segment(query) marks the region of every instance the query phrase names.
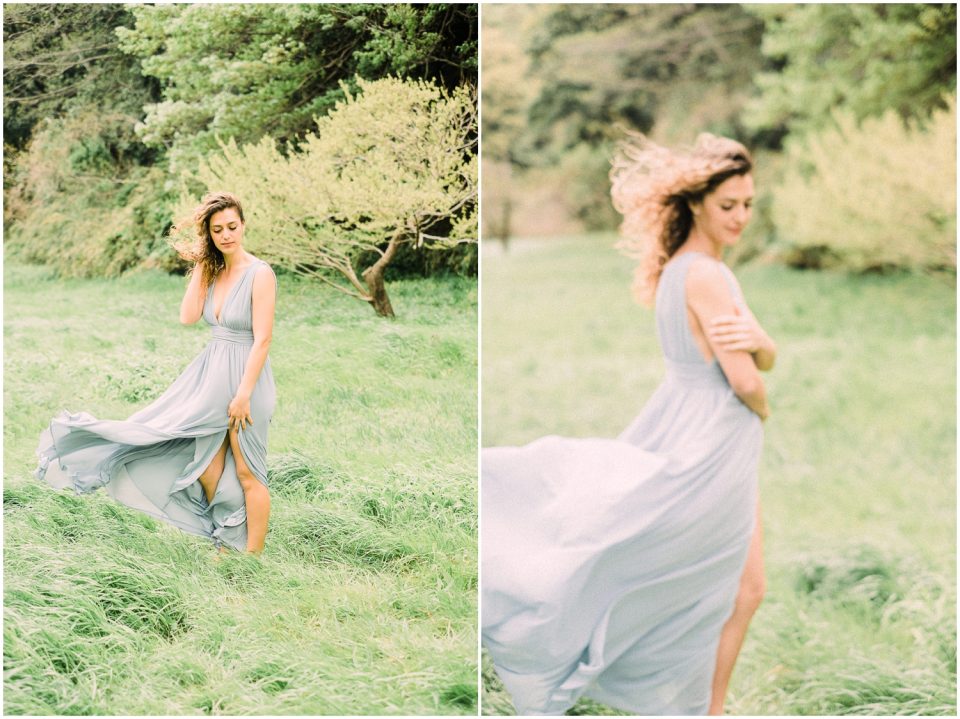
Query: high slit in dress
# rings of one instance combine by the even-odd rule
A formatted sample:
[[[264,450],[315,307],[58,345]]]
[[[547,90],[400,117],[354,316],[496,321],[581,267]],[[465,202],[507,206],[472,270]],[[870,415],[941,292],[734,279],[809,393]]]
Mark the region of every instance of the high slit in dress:
[[[697,715],[707,713],[720,633],[733,608],[755,523],[757,468],[762,445],[762,422],[733,392],[717,361],[705,362],[688,325],[685,289],[686,274],[693,261],[717,261],[701,253],[688,252],[666,264],[657,289],[656,320],[667,375],[637,417],[616,439],[545,437],[523,446],[482,450],[481,615],[483,642],[519,714],[561,714],[583,695],[635,714]],[[736,302],[743,302],[731,273],[721,264]]]
[[[245,550],[247,530],[244,496],[231,449],[227,449],[224,469],[212,501],[208,502],[198,478],[213,459],[229,433],[227,409],[240,384],[253,342],[252,319],[252,287],[257,268],[268,264],[256,259],[241,275],[225,296],[219,319],[214,313],[212,283],[203,302],[203,318],[212,330],[209,343],[160,397],[125,420],[100,420],[85,412],[61,411],[41,434],[35,476],[57,488],[71,487],[78,493],[88,493],[103,487],[115,500],[193,534],[210,537],[216,544]],[[250,398],[250,414],[254,422],[237,431],[239,446],[246,465],[259,481],[267,485],[267,433],[277,397],[269,357],[260,373]]]

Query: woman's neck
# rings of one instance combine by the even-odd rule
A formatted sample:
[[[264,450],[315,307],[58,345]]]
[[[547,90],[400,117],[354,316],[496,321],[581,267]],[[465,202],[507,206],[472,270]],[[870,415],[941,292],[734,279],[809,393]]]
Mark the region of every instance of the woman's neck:
[[[230,255],[223,255],[225,267],[225,272],[229,272],[235,268],[244,266],[250,262],[248,262],[249,254],[244,251],[240,251],[243,253],[234,253]]]
[[[722,244],[712,240],[702,233],[695,225],[690,231],[686,240],[681,247],[683,250],[688,251],[700,252],[711,256],[718,260],[721,259],[722,249]]]

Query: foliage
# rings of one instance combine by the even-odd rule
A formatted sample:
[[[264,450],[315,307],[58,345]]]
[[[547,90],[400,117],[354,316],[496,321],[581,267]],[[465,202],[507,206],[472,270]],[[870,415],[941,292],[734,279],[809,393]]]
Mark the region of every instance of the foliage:
[[[491,5],[484,9],[484,27],[482,93],[483,111],[482,115],[483,145],[481,156],[484,210],[482,217],[484,237],[498,238],[506,242],[513,232],[512,217],[517,197],[523,191],[516,181],[522,163],[517,141],[526,126],[529,106],[538,93],[538,80],[529,73],[530,59],[522,43],[545,10],[539,6],[517,5]]]
[[[956,430],[956,284],[947,275],[851,275],[840,272],[804,272],[760,262],[735,269],[751,308],[779,346],[777,366],[765,376],[773,414],[766,424],[760,471],[767,592],[749,632],[732,679],[727,711],[732,715],[956,715]],[[483,260],[482,365],[482,446],[522,444],[545,434],[611,437],[622,431],[664,377],[653,314],[629,302],[631,263],[613,251],[614,235],[579,236],[540,242],[514,241],[509,255],[485,244]],[[512,706],[485,661],[484,712],[509,714]],[[615,713],[607,707],[584,701],[572,713],[587,715]]]
[[[318,278],[351,295],[371,303],[381,314],[392,314],[378,305],[377,275],[390,263],[400,243],[434,251],[476,240],[476,205],[477,177],[475,101],[468,86],[448,92],[431,83],[390,78],[371,82],[357,79],[361,95],[348,92],[329,114],[316,120],[317,131],[302,139],[298,150],[279,148],[271,138],[240,148],[234,140],[221,144],[223,154],[202,162],[196,177],[207,188],[228,188],[237,193],[250,209],[247,247],[262,258],[292,272]],[[358,269],[358,262],[363,252],[374,252],[378,259],[372,265]],[[185,196],[184,209],[193,201]]]
[[[509,5],[492,5],[484,9],[483,75],[482,80],[483,122],[483,160],[521,164],[522,160],[516,153],[516,142],[526,126],[529,106],[539,92],[540,79],[530,73],[530,57],[525,49],[524,42],[547,9],[541,6]]]
[[[956,268],[956,96],[947,100],[948,110],[935,112],[924,128],[915,123],[906,127],[891,109],[881,118],[865,120],[858,125],[851,112],[834,111],[831,115],[835,125],[791,141],[786,147],[786,173],[775,191],[773,213],[788,264],[807,266],[838,265],[858,271],[890,268]]]
[[[757,75],[756,82],[760,92],[745,114],[745,122],[752,128],[786,126],[794,133],[817,129],[829,123],[830,109],[842,108],[859,120],[893,110],[903,118],[926,117],[935,109],[944,107],[943,96],[956,90],[956,4],[890,4],[805,4],[745,6],[764,21],[763,52],[775,64],[773,68]]]
[[[140,74],[140,65],[121,52],[113,28],[134,23],[130,7],[120,4],[69,4],[11,3],[4,6],[3,19],[4,33],[3,102],[4,142],[19,150],[26,145],[32,131],[41,120],[96,106],[108,114],[138,115],[143,104],[155,100],[158,88],[154,82]],[[135,150],[145,162],[154,154],[142,145]]]
[[[132,117],[117,113],[108,113],[79,109],[63,119],[52,118],[40,123],[12,171],[5,212],[8,222],[4,241],[7,254],[23,261],[47,263],[63,276],[113,276],[144,263],[171,268],[171,254],[162,239],[168,225],[173,196],[163,190],[165,175],[160,169],[140,165],[139,142],[134,134]]]
[[[327,113],[345,94],[339,83],[357,75],[370,79],[390,75],[438,80],[448,88],[476,80],[476,5],[449,5],[319,4],[181,4],[134,7],[135,27],[117,29],[123,50],[140,59],[145,74],[157,78],[163,89],[163,101],[148,106],[140,131],[146,144],[167,148],[174,172],[190,168],[202,155],[217,148],[217,137],[247,143],[268,135],[282,142],[296,141],[310,131],[315,116]]]
[[[543,178],[531,168],[550,168],[557,194],[564,197],[567,211],[582,227],[611,228],[618,223],[607,198],[609,159],[624,127],[641,130],[667,142],[689,142],[702,130],[742,135],[737,116],[747,99],[753,74],[762,65],[759,50],[761,22],[737,5],[572,4],[525,6],[494,5],[484,8],[484,64],[483,83],[484,161],[510,162],[513,172],[490,170],[510,182],[483,193],[498,218],[520,212],[518,195],[532,190],[525,180],[535,184]]]
[[[382,323],[360,304],[296,277],[280,276],[277,316],[270,352],[279,401],[270,429],[268,468],[273,507],[265,553],[258,559],[230,553],[217,560],[209,541],[182,532],[121,506],[101,492],[81,498],[43,486],[31,476],[38,432],[64,404],[110,419],[128,416],[168,385],[208,340],[206,326],[183,327],[175,320],[185,280],[151,270],[112,280],[53,280],[49,268],[4,265],[7,402],[4,427],[4,714],[173,715],[451,715],[477,712],[462,689],[476,677],[476,343],[477,281],[456,277],[399,281],[392,290],[407,311],[393,323]]]
[[[701,130],[734,137],[745,143],[768,166],[784,172],[797,156],[782,152],[784,138],[831,126],[831,109],[844,110],[859,121],[891,111],[921,121],[916,133],[956,86],[956,6],[952,4],[742,5],[666,4],[608,5],[491,6],[484,9],[484,152],[485,204],[493,218],[484,224],[499,236],[527,232],[546,234],[556,230],[556,210],[580,228],[613,229],[618,222],[605,197],[608,186],[602,157],[611,155],[622,126],[642,131],[665,145],[689,144]],[[766,234],[762,241],[752,242],[748,255],[793,232],[790,226],[773,226],[765,182],[760,188],[756,226]],[[539,204],[523,198],[544,192],[545,181],[562,200],[548,218]]]
[[[738,107],[736,93],[745,91],[760,60],[756,50],[762,25],[738,5],[639,5],[555,5],[526,39],[533,73],[540,81],[540,91],[529,110],[529,131],[524,143],[537,162],[557,162],[559,154],[582,143],[594,145],[610,139],[619,124],[642,131],[650,131],[675,94],[692,84],[699,90],[719,86],[727,96],[725,105],[712,107],[713,124],[731,120]],[[688,103],[686,112],[695,109]]]
[[[253,142],[267,134],[290,143],[292,149],[312,125],[314,115],[325,113],[344,97],[340,79],[355,93],[354,73],[369,78],[391,74],[434,80],[449,89],[463,83],[476,85],[477,6],[460,4],[178,5],[158,6],[25,4],[5,7],[5,105],[4,210],[6,251],[29,261],[48,262],[64,275],[112,275],[139,266],[184,269],[162,238],[170,224],[183,170],[191,170],[204,153],[218,151],[217,138]],[[389,276],[476,271],[476,251],[471,244],[443,253],[400,251]]]

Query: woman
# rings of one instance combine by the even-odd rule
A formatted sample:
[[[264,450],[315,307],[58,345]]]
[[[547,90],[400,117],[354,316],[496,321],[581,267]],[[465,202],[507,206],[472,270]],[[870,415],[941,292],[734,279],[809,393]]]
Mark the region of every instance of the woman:
[[[668,375],[636,419],[616,440],[545,437],[524,447],[485,449],[482,459],[482,623],[484,642],[520,714],[560,714],[583,695],[640,715],[722,713],[723,696],[746,626],[762,595],[763,578],[756,484],[763,420],[770,414],[760,370],[772,367],[776,348],[747,308],[735,278],[719,259],[724,248],[735,243],[750,217],[753,194],[751,157],[740,143],[703,134],[690,153],[671,152],[642,138],[624,147],[611,174],[615,207],[623,214],[624,249],[641,257],[636,286],[640,299],[656,299],[656,319]]]
[[[196,262],[180,308],[180,322],[191,325],[202,317],[211,327],[211,338],[206,347],[159,398],[124,421],[99,420],[86,413],[61,412],[41,435],[37,476],[55,487],[72,487],[81,494],[103,487],[117,500],[189,532],[211,537],[217,545],[258,553],[263,549],[270,507],[266,467],[267,430],[275,404],[275,387],[268,356],[274,317],[277,281],[269,265],[243,250],[244,218],[239,200],[228,192],[206,194],[190,220],[194,237],[175,245],[182,257]]]

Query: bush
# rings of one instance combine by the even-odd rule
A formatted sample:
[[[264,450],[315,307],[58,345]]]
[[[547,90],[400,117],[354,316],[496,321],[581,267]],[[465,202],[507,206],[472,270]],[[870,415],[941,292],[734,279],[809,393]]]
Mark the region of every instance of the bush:
[[[173,254],[162,239],[167,229],[173,197],[165,189],[165,178],[162,170],[141,165],[142,152],[133,132],[134,118],[118,113],[101,113],[91,110],[60,119],[48,119],[38,128],[27,148],[18,157],[5,198],[16,210],[6,218],[5,250],[22,261],[48,264],[62,276],[115,276],[144,262],[167,269],[174,267]]]
[[[956,97],[949,98],[947,110],[935,113],[926,124],[905,124],[891,110],[878,119],[867,119],[858,126],[851,114],[833,113],[834,127],[812,133],[786,145],[787,168],[781,183],[774,191],[773,214],[787,264],[802,267],[840,266],[855,271],[879,271],[896,268],[956,270]]]

